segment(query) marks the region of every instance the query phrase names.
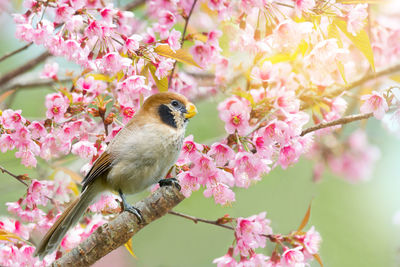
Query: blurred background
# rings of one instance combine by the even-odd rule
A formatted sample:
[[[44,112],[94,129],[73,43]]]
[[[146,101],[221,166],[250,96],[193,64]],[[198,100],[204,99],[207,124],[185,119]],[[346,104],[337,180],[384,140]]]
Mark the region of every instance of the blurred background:
[[[375,119],[371,119],[366,125],[369,140],[381,149],[381,157],[374,169],[373,177],[368,181],[357,184],[351,184],[325,171],[322,181],[318,183],[312,183],[312,170],[313,162],[303,159],[293,166],[284,171],[278,167],[256,184],[247,189],[235,189],[237,201],[230,207],[217,206],[212,199],[207,199],[202,195],[202,191],[197,192],[180,204],[175,210],[197,217],[214,220],[227,214],[233,217],[245,217],[265,211],[275,233],[287,234],[298,227],[311,201],[312,205],[310,222],[306,229],[314,225],[321,235],[323,240],[320,253],[324,266],[356,267],[361,266],[400,266],[400,226],[393,223],[394,216],[400,208],[400,163],[400,144],[398,138],[388,134]],[[171,215],[167,215],[142,230],[133,239],[133,249],[138,259],[134,259],[124,248],[117,249],[94,266],[192,266],[213,266],[212,260],[224,255],[234,239],[233,232],[216,226],[199,223],[195,224],[191,221]],[[222,135],[223,125],[216,112],[217,99],[198,103],[199,113],[191,122],[188,129],[188,134],[195,134],[195,142],[208,143]],[[44,96],[52,89],[32,89],[28,88],[16,92],[12,98],[11,109],[23,109],[23,116],[29,119],[43,117],[45,113]],[[24,186],[8,175],[0,173],[0,216],[8,216],[5,203],[18,200],[27,190]],[[30,177],[39,179],[42,172],[40,160],[37,169],[28,169],[22,166],[13,151],[0,155],[0,165],[17,174],[27,173]],[[10,17],[4,16],[0,18],[2,42],[0,44],[0,55],[25,45],[16,41]],[[0,63],[0,73],[6,73],[41,52],[38,48],[32,47],[18,55]],[[149,191],[131,197],[130,201],[135,202],[147,196]],[[79,162],[70,167],[76,171],[86,162]],[[264,254],[273,249],[273,244],[268,243]],[[62,61],[61,73],[69,65]],[[320,266],[315,261],[311,266]]]

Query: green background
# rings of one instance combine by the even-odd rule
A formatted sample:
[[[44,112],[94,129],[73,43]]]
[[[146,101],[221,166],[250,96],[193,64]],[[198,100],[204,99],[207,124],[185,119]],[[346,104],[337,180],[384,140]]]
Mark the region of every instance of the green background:
[[[399,226],[393,224],[393,216],[400,207],[399,180],[400,167],[399,160],[399,144],[398,139],[384,131],[379,123],[372,118],[367,124],[367,129],[371,142],[379,146],[381,150],[381,158],[375,167],[372,180],[353,185],[329,173],[324,174],[322,182],[316,184],[312,182],[312,161],[303,160],[286,170],[276,168],[261,181],[247,189],[235,189],[237,201],[230,207],[217,206],[212,199],[206,199],[200,190],[184,201],[175,209],[177,211],[212,220],[228,214],[234,217],[245,217],[265,211],[275,233],[288,233],[298,227],[312,199],[313,202],[310,222],[306,229],[314,225],[322,236],[321,257],[325,266],[357,267],[366,266],[399,266]],[[134,259],[122,248],[112,253],[98,262],[95,266],[184,266],[212,266],[213,259],[224,255],[233,240],[233,232],[216,226],[192,222],[172,215],[168,215],[141,230],[133,239],[133,247],[138,259]],[[216,99],[205,103],[197,103],[200,112],[189,125],[188,134],[194,134],[197,142],[209,142],[223,134],[223,126],[217,116]],[[17,92],[12,108],[23,110],[23,115],[30,119],[44,116],[44,96],[51,89],[28,89]],[[0,215],[7,215],[5,203],[9,201],[15,201],[25,193],[25,187],[11,177],[0,173]],[[14,157],[14,152],[0,154],[0,165],[17,174],[27,173],[34,178],[40,178],[46,171],[40,168],[40,161],[37,169],[26,169]],[[39,53],[40,49],[31,48],[17,56],[0,63],[0,73],[5,73]],[[1,36],[6,36],[0,46],[0,55],[21,46],[14,40],[12,27],[3,27],[0,31]],[[147,191],[130,198],[133,203],[149,195]],[[268,254],[273,245],[269,242],[266,248],[258,251]],[[74,167],[76,171],[85,162],[81,162]],[[63,63],[60,69],[65,70],[67,64]],[[314,261],[311,266],[319,266]]]

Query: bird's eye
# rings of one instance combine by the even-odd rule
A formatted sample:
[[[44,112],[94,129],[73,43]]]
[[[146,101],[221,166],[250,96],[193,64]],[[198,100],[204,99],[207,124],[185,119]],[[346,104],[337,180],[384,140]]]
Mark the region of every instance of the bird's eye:
[[[172,106],[177,107],[179,106],[179,102],[176,100],[172,100],[171,103]]]

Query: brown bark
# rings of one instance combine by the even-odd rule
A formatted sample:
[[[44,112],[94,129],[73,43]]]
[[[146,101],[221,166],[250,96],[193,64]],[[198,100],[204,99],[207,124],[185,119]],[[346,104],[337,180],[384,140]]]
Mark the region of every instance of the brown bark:
[[[153,221],[165,215],[170,210],[181,202],[185,197],[173,186],[162,187],[157,190],[147,198],[135,204],[135,207],[139,209],[143,217],[143,222],[139,223],[138,218],[134,215],[128,212],[122,212],[113,220],[101,226],[91,235],[79,245],[53,263],[51,266],[72,266],[76,267],[83,266],[89,266],[110,252],[123,245],[134,235],[141,229]]]

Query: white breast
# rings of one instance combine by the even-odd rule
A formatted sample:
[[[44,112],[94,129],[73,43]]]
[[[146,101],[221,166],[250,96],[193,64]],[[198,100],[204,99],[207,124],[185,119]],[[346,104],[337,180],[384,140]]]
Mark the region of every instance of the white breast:
[[[165,125],[153,124],[149,123],[142,127],[131,130],[124,128],[123,131],[131,131],[128,133],[122,133],[123,139],[116,142],[112,142],[110,145],[114,155],[119,155],[113,162],[113,166],[107,177],[108,182],[114,190],[118,191],[120,188],[124,194],[133,194],[142,191],[152,184],[156,183],[165,176],[171,167],[176,161],[179,155],[182,145],[184,137],[184,129],[178,130],[171,127],[165,128]]]

